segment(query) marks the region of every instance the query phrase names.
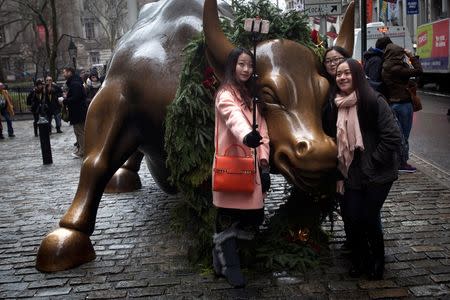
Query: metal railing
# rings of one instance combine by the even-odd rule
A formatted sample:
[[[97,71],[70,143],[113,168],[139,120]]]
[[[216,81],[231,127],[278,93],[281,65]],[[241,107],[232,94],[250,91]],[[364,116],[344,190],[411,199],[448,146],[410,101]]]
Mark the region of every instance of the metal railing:
[[[14,107],[14,110],[16,114],[31,114],[30,106],[28,106],[26,102],[27,98],[28,95],[31,90],[31,88],[18,87],[13,87],[8,89],[8,92],[12,99]]]

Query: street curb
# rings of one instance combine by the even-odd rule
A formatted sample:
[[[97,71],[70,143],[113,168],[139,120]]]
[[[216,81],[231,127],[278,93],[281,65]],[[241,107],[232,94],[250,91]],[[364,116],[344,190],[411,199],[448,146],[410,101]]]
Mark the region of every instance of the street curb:
[[[442,168],[427,160],[410,151],[410,158],[414,165],[421,171],[426,175],[427,175],[433,180],[441,184],[442,184],[448,188],[450,188],[450,173],[442,169]]]

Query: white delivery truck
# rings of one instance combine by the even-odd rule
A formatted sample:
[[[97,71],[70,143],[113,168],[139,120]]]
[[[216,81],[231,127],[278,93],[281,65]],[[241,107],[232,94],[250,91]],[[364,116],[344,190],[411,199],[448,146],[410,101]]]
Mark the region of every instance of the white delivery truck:
[[[413,52],[413,46],[411,38],[409,31],[407,27],[401,26],[385,26],[383,22],[374,22],[367,24],[367,46],[366,50],[371,47],[375,47],[376,40],[381,37],[385,36],[389,36],[393,43],[394,43]],[[354,43],[353,58],[361,61],[361,28],[355,28],[355,36]]]

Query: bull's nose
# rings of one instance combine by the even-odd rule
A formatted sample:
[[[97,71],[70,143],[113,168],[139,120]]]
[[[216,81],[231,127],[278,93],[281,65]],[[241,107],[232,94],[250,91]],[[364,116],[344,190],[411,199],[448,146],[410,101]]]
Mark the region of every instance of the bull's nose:
[[[305,157],[310,150],[311,146],[311,144],[309,141],[303,140],[301,141],[299,141],[295,146],[295,153],[298,158],[302,158]]]

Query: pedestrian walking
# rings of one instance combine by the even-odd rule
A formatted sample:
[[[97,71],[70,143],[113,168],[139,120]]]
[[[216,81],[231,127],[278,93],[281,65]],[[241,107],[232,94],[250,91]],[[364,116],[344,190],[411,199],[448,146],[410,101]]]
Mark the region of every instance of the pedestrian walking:
[[[87,97],[87,101],[89,107],[90,103],[100,88],[102,84],[98,76],[97,70],[95,69],[91,71],[89,76],[86,81],[85,86]]]
[[[51,127],[52,117],[55,121],[56,133],[62,133],[61,128],[61,112],[62,106],[57,99],[63,95],[62,90],[57,84],[53,82],[52,76],[47,76],[46,81],[44,93],[45,93],[46,101],[49,105],[48,114],[48,121],[50,124],[50,130],[51,132]]]
[[[363,272],[367,272],[369,279],[382,279],[384,271],[384,243],[380,211],[393,183],[397,178],[398,158],[397,153],[401,143],[401,134],[391,110],[384,97],[371,88],[360,63],[353,59],[348,59],[337,65],[336,78],[337,89],[334,96],[337,109],[336,136],[336,141],[338,148],[338,168],[340,175],[337,185],[337,192],[343,195],[343,212],[345,216],[344,220],[347,224],[347,236],[352,253],[351,258],[352,266],[349,271],[350,276],[359,277]]]
[[[261,112],[260,107],[256,108],[256,116],[259,131],[252,129],[252,98],[250,92],[250,80],[253,70],[252,54],[247,50],[240,48],[235,48],[228,57],[225,69],[225,78],[218,90],[215,99],[215,155],[224,155],[227,148],[233,144],[243,148],[248,155],[252,152],[251,148],[257,148],[257,154],[255,158],[257,166],[253,192],[235,192],[213,191],[213,204],[217,208],[216,225],[216,232],[213,238],[213,264],[216,275],[224,276],[232,287],[241,287],[246,284],[240,268],[240,259],[238,251],[238,238],[251,237],[252,233],[258,229],[264,218],[264,198],[270,185],[269,164],[269,140],[266,122]],[[216,162],[214,162],[213,169],[215,168]]]
[[[33,115],[33,120],[34,136],[38,138],[38,123],[40,116],[47,117],[48,113],[48,104],[45,97],[44,90],[44,85],[43,80],[39,79],[35,81],[35,86],[32,91],[28,94],[27,99],[27,105],[31,106],[31,111]]]
[[[4,117],[7,124],[7,129],[9,138],[10,137],[15,137],[14,130],[12,124],[12,118],[14,115],[14,108],[12,99],[8,92],[5,84],[1,82],[0,83],[0,114]],[[1,118],[0,121],[0,139],[4,139],[3,131],[3,127],[1,124]]]
[[[409,136],[412,128],[413,114],[413,108],[411,95],[408,89],[410,78],[418,76],[422,73],[422,67],[418,57],[413,55],[411,52],[395,44],[391,43],[386,46],[384,56],[384,60],[382,68],[382,80],[386,87],[388,102],[395,113],[399,123],[401,131],[403,135],[404,141],[401,153],[399,172],[406,172],[411,173],[416,171],[416,168],[407,163],[409,156]]]
[[[86,96],[81,77],[75,74],[75,70],[71,67],[65,67],[63,70],[63,75],[66,79],[67,93],[65,98],[61,101],[63,104],[68,106],[69,112],[69,120],[71,125],[73,125],[76,141],[79,145],[78,149],[71,154],[76,158],[83,158],[85,153],[84,142],[84,128],[87,110],[86,100]]]

